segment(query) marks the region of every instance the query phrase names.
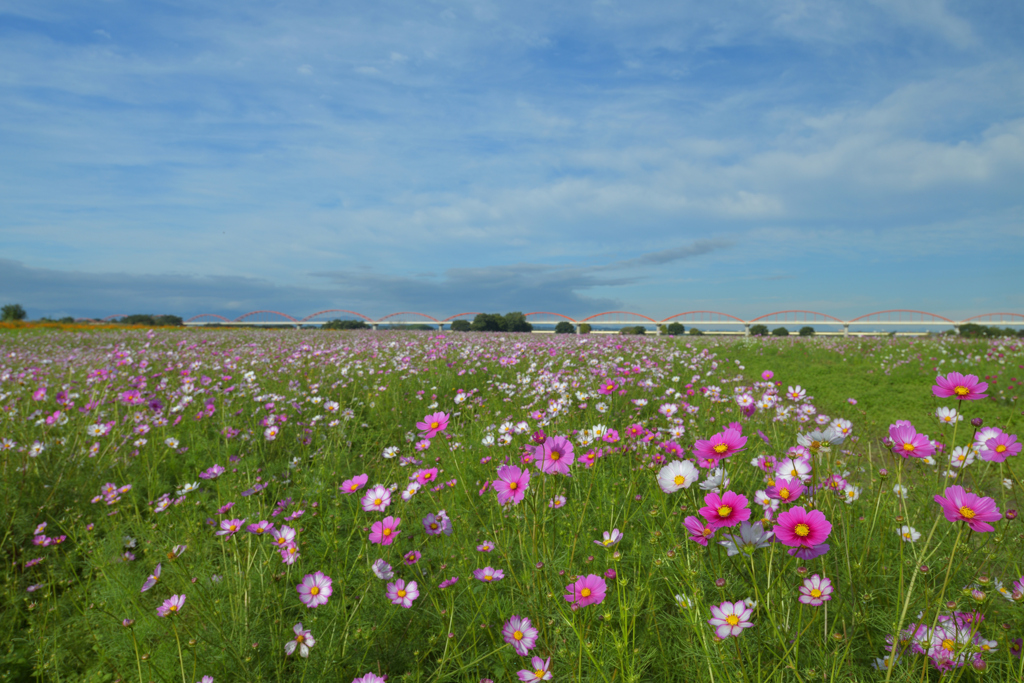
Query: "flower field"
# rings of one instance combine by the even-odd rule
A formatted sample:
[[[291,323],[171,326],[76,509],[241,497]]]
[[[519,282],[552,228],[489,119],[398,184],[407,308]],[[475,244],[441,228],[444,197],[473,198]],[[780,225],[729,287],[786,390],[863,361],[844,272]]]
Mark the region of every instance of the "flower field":
[[[0,332],[0,440],[3,582],[0,681],[363,681],[821,681],[1024,680],[1024,530],[1017,516],[1023,479],[1017,373],[1024,373],[1024,348],[1018,340],[739,339],[449,333],[202,330]]]

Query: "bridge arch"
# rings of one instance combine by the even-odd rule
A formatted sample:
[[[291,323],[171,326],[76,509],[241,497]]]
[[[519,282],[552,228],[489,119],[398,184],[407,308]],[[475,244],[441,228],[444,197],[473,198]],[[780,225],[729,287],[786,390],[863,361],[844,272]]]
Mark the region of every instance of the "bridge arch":
[[[252,316],[263,315],[272,315],[279,316],[293,323],[299,322],[294,318],[287,314],[271,310],[259,310],[255,311],[252,311],[241,316],[235,319],[233,322],[242,322],[246,319]],[[280,321],[265,321],[267,322],[278,322]]]
[[[483,313],[479,312],[463,312],[446,318],[439,322],[447,323],[452,321],[456,319],[464,318],[464,316],[470,316],[474,317]]]
[[[598,323],[602,322],[595,319],[604,316],[616,315],[621,316],[632,316],[636,318],[640,318],[651,324],[659,324],[655,320],[645,315],[633,312],[625,311],[608,311],[592,315],[579,321],[581,323],[594,321]],[[628,320],[628,318],[624,318],[620,320],[614,320],[614,322],[641,322],[634,320]]]
[[[547,319],[540,319],[539,316],[547,316],[551,318],[558,318],[576,325],[577,321],[570,317],[559,313],[540,311],[523,314],[524,316],[529,322],[542,324],[547,323],[555,323],[560,322],[559,320]],[[538,318],[531,319],[531,316],[538,316]]]
[[[851,323],[882,322],[906,324],[923,324],[941,322],[953,325],[954,321],[936,314],[917,310],[903,309],[893,309],[866,314],[848,321]]]
[[[372,321],[369,317],[357,312],[345,309],[328,309],[314,313],[300,320],[299,322],[308,322],[319,316],[331,313],[346,313],[357,317],[365,321]]]
[[[425,321],[414,319],[404,319],[408,316],[417,316],[437,324],[442,322],[429,315],[417,312],[407,311],[403,311],[390,314],[381,318],[378,322],[383,323],[387,321],[400,324],[417,323]]]
[[[842,324],[842,321],[830,315],[813,311],[801,310],[786,310],[765,314],[753,319],[749,322],[769,321],[769,318],[773,322],[814,323],[829,323]]]
[[[1020,324],[1024,325],[1024,315],[1015,313],[990,313],[978,315],[964,320],[965,323],[985,320],[983,321],[989,324],[997,323],[1002,324]],[[999,319],[993,319],[997,317]]]
[[[687,322],[712,323],[725,323],[734,322],[743,324],[745,321],[732,315],[720,312],[703,310],[699,311],[690,311],[676,314],[663,320],[662,323],[668,323],[676,320],[683,319]],[[719,318],[726,318],[730,320],[722,320]]]
[[[187,323],[200,322],[204,318],[211,318],[219,320],[226,323],[231,322],[229,319],[217,314],[207,313],[205,314],[200,314],[192,317],[183,322]]]

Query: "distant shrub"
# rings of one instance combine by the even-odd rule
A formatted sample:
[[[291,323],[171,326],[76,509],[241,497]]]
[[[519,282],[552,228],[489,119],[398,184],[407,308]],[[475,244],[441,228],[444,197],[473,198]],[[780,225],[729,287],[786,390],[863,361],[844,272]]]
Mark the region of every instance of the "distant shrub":
[[[472,327],[471,323],[469,321],[462,319],[457,319],[452,322],[450,328],[452,331],[463,332],[467,332],[471,331]]]
[[[755,336],[767,336],[769,333],[767,326],[763,324],[757,324],[751,326],[749,331],[750,335]]]
[[[555,327],[554,332],[557,334],[570,334],[575,333],[576,329],[574,325],[567,321],[559,321]]]
[[[994,338],[1006,336],[1024,336],[1024,329],[1018,330],[1014,330],[1010,328],[1001,328],[994,326],[986,326],[973,323],[969,323],[959,327],[959,336],[969,338]]]
[[[783,327],[779,327],[772,330],[771,334],[774,336],[789,336],[789,332],[787,328]]]
[[[694,336],[703,336],[704,333],[698,329],[693,327],[689,330],[688,334]]]
[[[645,335],[647,331],[644,326],[628,326],[620,329],[619,332],[620,335]]]
[[[588,323],[581,323],[578,328],[579,334],[588,334],[592,331],[592,326]]]
[[[815,332],[814,328],[809,326],[803,326],[799,331],[799,336],[814,336]]]
[[[0,310],[0,320],[5,321],[19,321],[24,320],[27,316],[25,309],[19,304],[6,304]]]
[[[320,329],[329,330],[354,330],[369,329],[370,327],[364,320],[345,320],[335,319],[324,324]]]
[[[180,316],[167,315],[133,314],[124,317],[117,321],[119,324],[136,325],[169,326],[179,326],[183,325],[183,320]]]
[[[672,336],[676,336],[684,334],[685,330],[685,326],[677,321],[674,321],[666,326],[665,330],[666,334]]]
[[[511,312],[504,315],[493,313],[489,314],[485,313],[477,314],[471,325],[472,331],[493,332],[531,332],[533,328],[532,324],[527,321],[524,314],[520,312]]]

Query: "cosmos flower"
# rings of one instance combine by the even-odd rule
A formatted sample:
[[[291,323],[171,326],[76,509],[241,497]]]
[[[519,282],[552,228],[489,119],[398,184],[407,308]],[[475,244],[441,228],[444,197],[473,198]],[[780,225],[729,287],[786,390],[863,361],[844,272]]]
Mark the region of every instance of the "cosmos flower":
[[[755,549],[769,547],[773,535],[773,531],[765,531],[761,522],[751,524],[747,521],[742,521],[739,534],[724,535],[719,543],[727,549],[727,556],[733,556],[742,553],[752,555]]]
[[[753,623],[750,620],[754,610],[741,600],[734,602],[725,601],[716,606],[709,607],[713,617],[707,621],[714,629],[716,635],[720,638],[735,637],[740,635],[744,629],[752,627]]]
[[[542,445],[536,447],[534,451],[534,461],[540,471],[547,474],[552,473],[568,475],[570,465],[574,462],[573,444],[567,439],[560,436],[547,438]]]
[[[391,502],[391,492],[384,486],[379,484],[369,488],[360,501],[364,511],[385,511]]]
[[[164,617],[179,612],[185,603],[187,597],[183,594],[181,595],[173,595],[162,603],[157,609],[158,615]]]
[[[958,372],[950,372],[945,376],[937,376],[932,391],[935,396],[942,398],[951,397],[961,400],[976,400],[988,397],[984,392],[988,389],[988,384],[984,382],[979,382],[978,377],[974,375],[963,375]]]
[[[140,592],[145,592],[155,586],[159,579],[161,574],[161,564],[157,563],[153,572],[146,580],[142,586]]]
[[[490,583],[499,581],[504,578],[503,570],[498,569],[494,569],[488,566],[484,568],[474,570],[473,573],[474,577],[483,582]]]
[[[521,670],[516,673],[522,683],[533,683],[537,681],[551,680],[553,675],[550,671],[551,658],[544,659],[535,656],[531,658],[531,670]]]
[[[815,606],[819,606],[830,600],[833,589],[832,583],[830,579],[821,577],[816,573],[803,582],[803,585],[798,589],[800,594],[798,599],[800,603]]]
[[[398,605],[404,608],[411,608],[413,601],[419,597],[418,585],[414,580],[406,584],[405,580],[399,579],[396,582],[387,584],[386,596],[393,604]]]
[[[371,568],[376,577],[383,580],[388,580],[392,579],[394,575],[392,566],[385,561],[383,558],[378,559],[372,564]]]
[[[229,520],[222,520],[220,523],[220,528],[215,534],[219,536],[230,537],[242,529],[246,520],[244,519],[233,519]]]
[[[697,440],[693,449],[695,456],[700,460],[709,460],[717,462],[744,449],[748,438],[743,436],[737,429],[729,428],[705,440]]]
[[[286,657],[292,655],[298,650],[300,657],[306,658],[309,654],[309,649],[315,645],[315,640],[309,630],[305,630],[301,622],[293,625],[293,631],[296,637],[285,644]]]
[[[422,422],[417,422],[416,426],[420,433],[421,438],[430,439],[440,432],[445,431],[449,422],[449,415],[442,412],[438,412],[426,416]]]
[[[998,521],[1002,516],[993,499],[966,492],[961,486],[955,485],[949,487],[944,491],[945,497],[936,494],[934,500],[939,503],[947,520],[952,522],[961,521],[966,522],[971,529],[976,532],[989,532],[994,531],[994,527],[987,522]]]
[[[691,534],[689,540],[696,542],[703,546],[707,546],[710,538],[715,535],[715,529],[698,518],[694,516],[687,516],[684,521],[684,525],[688,532]]]
[[[389,516],[380,521],[373,523],[369,537],[370,543],[378,543],[384,545],[391,545],[400,533],[397,528],[402,519],[393,516]]]
[[[811,547],[816,546],[824,542],[830,533],[832,526],[823,513],[817,510],[806,511],[801,505],[780,514],[774,529],[776,538],[785,545],[793,547]]]
[[[979,450],[979,456],[983,460],[991,462],[1003,462],[1007,457],[1011,457],[1019,455],[1022,449],[1022,445],[1018,443],[1017,436],[1005,433],[1001,433],[996,436],[985,441],[984,448]]]
[[[331,578],[319,571],[313,574],[309,574],[304,577],[301,583],[296,586],[300,601],[309,608],[313,608],[327,604],[329,597],[333,594],[332,582]]]
[[[578,608],[601,603],[606,596],[607,584],[600,576],[590,574],[583,577],[579,577],[577,581],[565,587],[566,593],[563,598],[572,604],[573,608]]]
[[[605,547],[614,546],[622,540],[623,534],[616,528],[609,532],[607,531],[603,532],[603,540],[595,540],[594,543]]]
[[[505,642],[513,646],[517,654],[525,657],[535,646],[540,633],[534,626],[529,618],[514,615],[503,625],[502,635]]]
[[[684,488],[689,488],[699,477],[699,470],[689,460],[676,460],[661,468],[657,476],[658,483],[663,492],[670,494]]]
[[[748,501],[745,496],[727,490],[722,496],[714,492],[707,494],[704,498],[705,506],[698,511],[704,518],[708,520],[708,524],[715,529],[734,526],[739,523],[750,518],[751,510],[747,507]]]
[[[364,486],[365,486],[368,480],[368,475],[364,473],[344,481],[340,488],[340,492],[347,494],[353,493],[359,490]]]
[[[800,496],[804,492],[805,488],[801,481],[797,478],[791,479],[781,477],[776,479],[774,485],[770,487],[766,490],[766,494],[771,498],[787,503],[795,502]]]
[[[505,505],[509,503],[515,505],[522,501],[529,486],[530,473],[515,466],[503,466],[498,468],[498,479],[493,482],[493,487],[497,494],[499,505]]]

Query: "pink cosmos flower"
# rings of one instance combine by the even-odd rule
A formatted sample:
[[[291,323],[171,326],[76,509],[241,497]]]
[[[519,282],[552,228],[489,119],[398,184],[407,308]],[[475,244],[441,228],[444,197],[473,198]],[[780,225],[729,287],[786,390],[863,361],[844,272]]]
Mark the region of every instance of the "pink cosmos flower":
[[[889,435],[893,442],[892,453],[905,457],[925,458],[934,454],[935,449],[931,444],[927,436],[918,434],[909,421],[901,420],[890,426]]]
[[[140,592],[145,592],[152,588],[157,582],[161,574],[161,564],[158,562],[153,572],[146,580],[142,586]]]
[[[801,505],[780,514],[776,525],[773,529],[776,538],[782,543],[788,546],[795,547],[799,546],[806,547],[816,546],[823,543],[830,533],[832,526],[823,513],[817,510],[806,511]]]
[[[295,543],[289,543],[285,546],[278,549],[283,563],[290,566],[294,564],[300,555],[298,547]]]
[[[352,683],[386,683],[386,676],[382,677],[372,672],[368,672],[360,677],[353,679]]]
[[[530,473],[515,466],[503,466],[498,468],[498,479],[493,482],[493,487],[497,494],[499,505],[510,504],[515,505],[522,501],[529,486]]]
[[[391,493],[387,488],[382,485],[376,485],[368,490],[361,499],[361,504],[364,511],[385,511],[391,502]]]
[[[300,657],[306,658],[309,654],[309,649],[315,645],[315,640],[309,630],[305,630],[301,622],[293,625],[293,631],[296,637],[285,644],[285,648],[286,656],[290,656],[298,649]]]
[[[602,383],[598,389],[598,393],[602,395],[610,395],[618,389],[618,385],[612,380],[609,380]]]
[[[734,602],[725,601],[716,606],[709,607],[713,617],[707,621],[715,630],[716,635],[720,638],[735,637],[739,636],[743,630],[754,625],[750,620],[754,610],[747,606],[745,602],[741,600]]]
[[[693,452],[699,460],[711,460],[718,461],[744,449],[747,442],[747,437],[742,436],[738,430],[730,428],[713,436],[707,440],[697,440],[694,447]]]
[[[411,566],[417,564],[421,557],[421,552],[414,550],[407,553],[403,556],[403,560],[405,564]]]
[[[985,441],[984,448],[979,451],[979,456],[983,460],[994,462],[1003,462],[1007,457],[1016,456],[1022,451],[1022,445],[1017,442],[1017,436],[1005,433],[1001,433],[996,436]]]
[[[626,435],[632,438],[638,438],[643,436],[646,432],[645,428],[639,423],[634,424],[629,426],[626,430]]]
[[[158,615],[164,617],[178,612],[183,606],[186,600],[186,596],[182,594],[183,595],[173,595],[162,603],[162,605],[157,608]]]
[[[766,381],[771,380],[774,376],[774,375],[773,371],[769,370],[765,370],[762,374],[762,379]]]
[[[525,657],[535,646],[540,633],[532,624],[530,618],[513,615],[505,624],[502,630],[502,635],[505,642],[513,646],[517,654]]]
[[[287,525],[283,525],[278,531],[270,531],[273,535],[273,541],[274,545],[280,548],[284,548],[293,543],[296,536],[296,531]]]
[[[262,519],[262,521],[248,525],[246,528],[249,532],[257,535],[272,534],[275,526],[268,521]]]
[[[244,519],[232,519],[230,520],[222,520],[220,524],[220,528],[215,534],[219,536],[232,536],[237,532],[241,530],[246,520]]]
[[[949,486],[944,492],[946,497],[935,495],[934,500],[939,503],[947,520],[952,522],[961,521],[966,522],[971,529],[976,532],[989,532],[994,531],[994,527],[987,522],[998,521],[1002,516],[993,498],[982,497],[966,492],[960,485]]]
[[[379,558],[372,564],[371,568],[374,574],[380,579],[385,580],[391,580],[394,576],[393,569],[383,558]]]
[[[800,597],[798,599],[800,603],[807,604],[814,606],[819,606],[830,600],[833,589],[832,583],[830,579],[821,577],[816,573],[802,583],[804,584],[799,588]]]
[[[309,608],[313,608],[327,604],[329,597],[333,594],[332,582],[331,578],[319,571],[313,574],[305,575],[301,583],[296,586],[299,596],[300,601]]]
[[[436,515],[433,513],[429,513],[423,518],[422,523],[428,535],[440,535],[442,532],[450,536],[452,533],[452,526],[450,521],[444,513],[443,510]]]
[[[414,473],[417,482],[421,485],[425,485],[436,481],[438,474],[438,468],[428,468],[426,469],[421,469]]]
[[[398,579],[397,581],[387,584],[386,596],[393,604],[398,605],[404,608],[411,608],[413,601],[419,597],[418,584],[414,581],[407,583],[402,579]]]
[[[744,496],[727,490],[722,496],[712,492],[706,495],[704,499],[706,507],[700,509],[699,513],[708,520],[708,524],[715,529],[735,526],[742,521],[749,520],[751,513],[748,507],[748,499]]]
[[[603,531],[603,540],[594,540],[594,543],[606,547],[610,547],[618,544],[624,536],[616,527],[611,532]]]
[[[344,481],[340,488],[342,493],[349,494],[356,492],[366,485],[368,478],[368,474],[361,474]]]
[[[550,671],[551,658],[544,659],[535,656],[531,658],[531,664],[532,670],[521,670],[516,673],[522,683],[533,683],[537,681],[551,680],[553,675]]]
[[[590,574],[583,577],[579,577],[577,581],[565,587],[567,593],[563,596],[565,600],[570,602],[574,608],[578,608],[601,603],[606,596],[607,584],[600,576]]]
[[[384,545],[391,545],[400,533],[397,528],[402,519],[395,517],[389,516],[380,521],[374,523],[371,527],[371,531],[369,537],[370,543],[378,543]]]
[[[804,491],[805,487],[799,479],[780,478],[776,480],[774,485],[767,489],[766,493],[770,498],[787,503],[791,503],[797,500]]]
[[[492,552],[495,548],[494,542],[486,541],[476,547],[477,550],[481,552]]]
[[[684,521],[684,525],[688,532],[691,534],[689,540],[696,542],[703,546],[707,546],[710,538],[714,537],[715,531],[710,525],[706,524],[698,518],[694,516],[687,516]]]
[[[574,461],[573,443],[561,436],[547,438],[544,443],[534,449],[534,461],[540,471],[547,473],[555,473],[565,475],[569,475],[569,467]]]
[[[427,415],[422,422],[417,422],[416,426],[420,431],[421,438],[429,439],[434,437],[438,433],[446,430],[450,418],[448,414],[441,412]]]
[[[488,566],[484,568],[474,570],[473,573],[474,577],[483,582],[491,583],[499,581],[504,578],[503,570],[498,569],[494,569]]]
[[[988,384],[984,382],[979,382],[977,375],[963,375],[958,372],[950,372],[944,377],[940,375],[936,377],[936,384],[932,388],[933,394],[939,398],[952,397],[961,400],[976,400],[988,397],[983,392],[987,390]]]

